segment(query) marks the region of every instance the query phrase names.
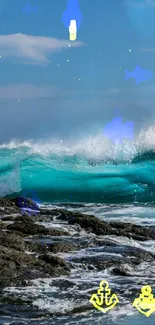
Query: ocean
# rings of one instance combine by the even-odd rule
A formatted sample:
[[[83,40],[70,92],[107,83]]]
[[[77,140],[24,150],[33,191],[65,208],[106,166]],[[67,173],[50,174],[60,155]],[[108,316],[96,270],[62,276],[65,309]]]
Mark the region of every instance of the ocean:
[[[28,142],[18,143],[13,141],[7,145],[0,146],[0,175],[2,185],[0,191],[1,196],[10,195],[17,193],[23,194],[26,190],[27,195],[33,192],[41,203],[65,202],[106,203],[151,202],[155,199],[155,183],[154,179],[155,159],[155,137],[152,127],[145,132],[139,134],[135,140],[131,141],[125,141],[119,144],[114,144],[104,138],[101,134],[94,137],[85,138],[75,142],[73,140],[69,144],[62,141],[50,141],[43,143],[36,143]]]
[[[31,141],[20,143],[13,141],[0,147],[0,175],[1,179],[0,196],[9,198],[21,195],[29,197],[38,203],[41,208],[50,210],[58,208],[96,216],[100,220],[129,223],[155,229],[155,133],[151,127],[148,131],[139,134],[133,141],[124,141],[118,144],[112,144],[101,135],[82,139],[77,141],[73,140],[68,143],[64,141],[52,140],[35,143]],[[155,261],[145,260],[133,268],[130,264],[130,258],[127,254],[128,250],[139,249],[149,254],[153,253],[155,249],[155,240],[149,240],[142,241],[122,236],[98,236],[98,239],[103,240],[109,244],[91,247],[91,241],[95,239],[96,235],[83,229],[79,229],[77,225],[69,225],[64,221],[55,219],[51,221],[42,222],[48,229],[50,226],[70,231],[67,240],[73,240],[77,243],[86,241],[90,243],[90,247],[84,247],[76,251],[57,253],[66,261],[72,263],[73,268],[70,275],[57,278],[39,279],[33,281],[33,286],[15,287],[5,288],[3,295],[8,298],[16,297],[16,304],[1,305],[1,313],[0,324],[31,324],[35,325],[68,324],[140,325],[155,325],[155,314],[148,317],[140,313],[132,306],[132,302],[141,289],[142,285],[150,285],[155,293]],[[118,294],[120,302],[117,307],[104,314],[96,309],[90,307],[89,299],[91,289],[95,293],[100,282],[103,278],[108,281],[114,292]],[[126,267],[128,271],[125,275],[113,275],[111,266],[102,270],[90,263],[89,267],[83,261],[96,258],[100,259],[105,258],[122,259],[126,255]],[[36,241],[53,243],[54,238],[35,237]]]

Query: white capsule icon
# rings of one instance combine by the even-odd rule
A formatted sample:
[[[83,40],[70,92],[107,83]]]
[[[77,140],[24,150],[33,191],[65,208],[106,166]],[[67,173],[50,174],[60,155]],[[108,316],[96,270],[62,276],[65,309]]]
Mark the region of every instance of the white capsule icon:
[[[70,22],[69,29],[70,39],[71,41],[75,41],[77,36],[77,29],[76,20],[71,20]]]

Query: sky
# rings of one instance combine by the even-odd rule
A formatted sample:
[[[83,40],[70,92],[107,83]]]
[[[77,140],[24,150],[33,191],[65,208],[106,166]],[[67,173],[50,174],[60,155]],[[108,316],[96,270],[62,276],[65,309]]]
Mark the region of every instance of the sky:
[[[106,123],[118,115],[122,117],[124,121],[133,120],[137,132],[146,125],[154,124],[155,116],[155,26],[155,0],[78,0],[79,6],[82,16],[81,24],[77,32],[77,39],[73,42],[69,41],[69,33],[62,20],[62,16],[69,0],[29,0],[0,0],[0,108],[1,112],[0,125],[0,142],[5,143],[15,139],[20,141],[56,138],[76,138],[86,135],[94,135],[102,131]],[[145,69],[152,71],[152,77],[137,84],[134,78],[125,79],[125,69],[133,73],[137,65],[141,67],[143,74]],[[29,4],[32,8],[37,7],[36,11],[32,11],[28,14],[22,9]]]

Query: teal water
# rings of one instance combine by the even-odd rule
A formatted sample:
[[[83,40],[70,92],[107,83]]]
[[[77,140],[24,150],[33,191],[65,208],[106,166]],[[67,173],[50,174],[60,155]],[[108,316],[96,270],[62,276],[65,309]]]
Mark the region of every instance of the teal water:
[[[18,194],[24,194],[35,199],[34,192],[37,199],[43,203],[62,202],[110,203],[141,202],[152,202],[155,198],[155,183],[154,179],[155,169],[155,151],[153,147],[147,143],[141,142],[126,142],[120,145],[105,144],[100,138],[91,140],[84,140],[78,143],[67,145],[61,142],[32,144],[27,142],[22,144],[12,143],[8,145],[4,145],[0,147],[0,177],[1,183],[0,196],[12,196]]]

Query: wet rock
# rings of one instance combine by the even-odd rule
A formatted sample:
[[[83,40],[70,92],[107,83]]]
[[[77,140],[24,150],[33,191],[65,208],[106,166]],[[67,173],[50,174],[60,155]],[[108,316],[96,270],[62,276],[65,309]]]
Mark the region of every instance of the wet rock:
[[[54,279],[53,282],[53,286],[56,287],[60,287],[62,291],[63,290],[67,290],[73,288],[74,288],[75,285],[74,282],[71,282],[73,281],[66,278],[62,279],[60,278],[58,279]]]
[[[60,220],[64,221],[68,221],[68,220],[73,218],[73,220],[75,216],[82,215],[82,214],[75,212],[70,211],[62,209],[61,210],[57,209],[53,210],[52,209],[52,213],[55,215],[57,215],[57,219]]]
[[[32,235],[39,234],[43,234],[47,235],[48,233],[48,229],[47,229],[43,226],[35,224],[35,223],[30,220],[29,221],[25,220],[21,221],[23,222],[14,222],[14,223],[7,226],[7,229],[12,230],[19,231],[26,234]]]
[[[154,261],[155,259],[155,254],[154,254],[150,252],[148,252],[140,248],[132,247],[128,246],[124,246],[123,252],[122,253],[122,257],[123,255],[126,259],[128,256],[132,259],[132,263],[136,264],[136,265],[143,261],[150,262]]]
[[[27,222],[33,222],[33,218],[31,215],[31,217],[27,214],[25,212],[25,214],[15,217],[15,221],[18,222],[16,221]]]
[[[25,241],[25,246],[28,251],[38,253],[47,253],[48,251],[48,245],[43,243],[44,244],[38,243],[33,242]]]
[[[113,229],[113,234],[121,236],[126,236],[126,237],[144,241],[148,239],[155,239],[155,230],[154,230],[149,227],[144,227],[136,225],[129,223],[115,222],[111,222],[109,223]]]
[[[84,228],[88,231],[95,233],[97,235],[108,235],[125,236],[136,240],[140,240],[144,241],[150,239],[155,239],[155,230],[154,230],[149,227],[145,227],[134,225],[135,224],[116,222],[107,222],[98,220],[95,216],[78,214],[74,213],[75,214],[70,217],[66,217],[68,218],[68,223],[71,224],[78,224],[83,228]]]
[[[69,271],[70,271],[70,268],[68,264],[61,258],[56,256],[48,255],[40,255],[39,258],[40,259],[53,266],[58,268],[59,267],[65,267],[63,268]]]
[[[116,257],[116,258],[111,256],[107,257],[109,256],[98,255],[100,256],[88,256],[79,258],[73,257],[70,262],[76,263],[78,264],[80,263],[84,268],[84,270],[86,266],[87,268],[87,269],[91,270],[95,270],[95,269],[99,271],[104,270],[115,265],[115,266],[119,266],[120,263],[123,262],[123,259]]]
[[[3,257],[3,260],[0,256],[0,274],[1,274],[0,281],[0,287],[3,287],[11,285],[13,283],[13,279],[12,278],[14,273],[14,277],[16,277],[17,276],[16,271],[16,265],[13,261],[9,261],[7,258],[6,261]],[[0,250],[0,254],[1,256],[1,248]]]
[[[18,222],[18,221],[13,223],[13,224],[8,225],[7,228],[8,230],[12,230],[26,234],[31,235],[35,235],[39,234],[55,236],[63,236],[67,235],[67,233],[59,230],[53,229],[49,229],[43,226],[44,225],[39,225],[35,223],[29,218],[29,222],[28,220],[23,220],[22,222]]]
[[[132,265],[126,264],[122,264],[117,267],[113,269],[111,273],[114,275],[121,276],[134,276],[134,269]]]
[[[1,273],[0,282],[0,286],[21,285],[26,281],[40,277],[44,277],[57,276],[69,274],[70,270],[66,262],[56,256],[52,257],[50,256],[46,258],[44,254],[42,258],[37,258],[36,256],[32,255],[10,248],[0,245],[0,275]]]
[[[50,217],[53,216],[51,217],[55,216],[59,216],[60,214],[60,210],[58,209],[49,209],[51,210],[44,208],[40,207],[40,213],[43,215],[48,217],[49,215]]]
[[[0,246],[0,275],[1,273],[0,281],[0,285],[2,286],[7,285],[11,285],[9,284],[14,283],[14,280],[17,279],[20,274],[21,276],[24,270],[27,266],[28,265],[32,267],[33,264],[34,266],[35,260],[35,259],[29,256],[22,252],[22,253],[13,249],[8,248],[1,245]]]
[[[89,231],[93,232],[97,235],[105,235],[110,234],[111,231],[112,233],[112,228],[107,222],[101,221],[95,217],[91,215],[74,214],[74,216],[73,216],[68,219],[68,223],[71,224],[78,224],[83,228],[87,229]]]
[[[108,239],[102,239],[94,238],[91,242],[91,246],[98,246],[98,247],[102,246],[109,247],[107,246],[112,247],[116,247],[116,244]]]
[[[21,237],[17,235],[16,235],[13,233],[9,234],[6,232],[4,232],[0,231],[0,245],[7,247],[13,248],[20,251],[24,251],[25,249],[25,244]]]
[[[41,222],[51,222],[53,220],[53,216],[48,216],[40,214],[34,215],[29,216],[28,214],[22,214],[22,215],[15,217],[15,221],[24,221],[22,220],[26,221]]]
[[[0,229],[4,229],[5,227],[5,225],[3,221],[0,221]]]
[[[5,208],[5,212],[8,207],[10,208],[11,207],[16,207],[14,200],[13,200],[6,198],[0,198],[0,205],[1,209],[4,208]]]
[[[49,229],[49,231],[48,235],[51,236],[66,236],[69,234],[66,232],[61,230],[53,229]]]
[[[65,241],[61,242],[57,242],[53,243],[48,246],[50,251],[54,253],[60,252],[64,252],[73,251],[77,249],[78,247],[77,245],[72,242],[68,242]]]
[[[15,221],[16,217],[17,216],[2,216],[1,219],[3,221]]]
[[[82,257],[76,257],[76,255],[70,259],[70,262],[81,264],[87,266],[88,269],[92,269],[94,268],[98,270],[103,270],[110,267],[115,267],[113,273],[115,272],[115,275],[119,274],[124,272],[124,275],[128,274],[124,265],[128,265],[130,269],[130,267],[135,267],[144,261],[147,262],[154,262],[155,258],[155,255],[148,252],[139,248],[133,247],[124,246],[115,245],[115,247],[107,246],[108,247],[103,247],[102,251],[100,249],[95,252],[97,253],[101,253],[100,255],[90,255]],[[115,256],[111,255],[111,253],[117,254]],[[104,254],[102,255],[101,251]],[[93,250],[92,253],[94,253]]]

